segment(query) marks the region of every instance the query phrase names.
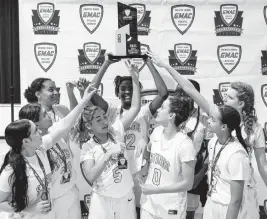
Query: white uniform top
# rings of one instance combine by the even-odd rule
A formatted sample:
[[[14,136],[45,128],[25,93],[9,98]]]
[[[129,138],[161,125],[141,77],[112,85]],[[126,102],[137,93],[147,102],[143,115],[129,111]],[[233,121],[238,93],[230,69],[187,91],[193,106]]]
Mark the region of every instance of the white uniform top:
[[[134,120],[131,125],[126,131],[125,139],[126,145],[126,149],[128,154],[129,160],[129,164],[132,175],[140,170],[141,170],[143,158],[143,153],[139,156],[137,156],[137,152],[139,147],[144,148],[148,144],[149,138],[149,129],[150,121],[152,117],[149,107],[149,103],[143,106],[142,106],[138,114]],[[116,120],[118,119],[125,114],[126,110],[123,109],[123,111],[121,115],[120,115],[121,111],[121,107],[115,106],[111,104],[110,103],[107,111],[107,115],[112,124]]]
[[[98,178],[93,184],[93,191],[103,196],[115,198],[120,198],[124,196],[131,190],[133,186],[133,182],[131,173],[129,169],[129,164],[126,169],[118,169],[118,160],[110,159],[105,168],[101,174]],[[94,160],[96,164],[104,157],[104,153],[100,145],[91,138],[89,141],[82,146],[82,149],[80,161],[82,162],[86,160]],[[128,160],[127,154],[125,150],[125,145],[123,142],[124,128],[120,120],[118,120],[111,126],[114,130],[115,135],[116,143],[109,139],[106,143],[101,145],[108,151],[111,147],[119,147],[124,146],[124,157]]]
[[[54,145],[49,151],[52,156],[49,158],[51,158],[50,162],[53,162],[54,170],[53,168],[52,183],[52,198],[57,198],[65,194],[66,193],[76,184],[77,176],[75,168],[73,155],[68,144],[63,140],[65,139],[61,139],[58,143],[57,141],[58,146]],[[66,160],[67,171],[65,171],[65,165],[63,161],[64,157],[62,156],[65,156]]]
[[[48,112],[46,112],[52,120],[54,122],[52,123],[57,122],[63,118],[67,115],[68,115],[69,111],[69,109],[65,106],[60,104],[56,104],[52,106],[52,110],[51,110]]]
[[[182,163],[191,161],[196,160],[196,151],[191,140],[188,136],[183,133],[179,132],[170,140],[165,140],[163,132],[164,128],[161,126],[157,126],[151,135],[150,143],[151,142],[150,164],[147,179],[145,184],[156,186],[167,186],[175,184],[181,182],[183,176]],[[172,193],[158,194],[146,195],[142,194],[141,201],[141,207],[152,214],[159,217],[166,219],[172,215],[184,215],[186,210],[187,192],[181,192],[177,193]]]
[[[217,137],[215,137],[210,140],[208,147],[209,151],[209,161],[208,178],[209,186],[211,191],[211,195],[210,197],[212,201],[226,205],[230,203],[231,196],[230,187],[230,182],[233,180],[244,180],[246,185],[249,178],[249,159],[246,151],[240,143],[236,140],[233,142],[228,143],[222,151],[216,165],[215,169],[213,173],[213,180],[212,185],[210,185],[211,177],[211,166],[217,154],[223,146],[217,141]],[[244,193],[246,192],[244,188]]]
[[[27,194],[29,202],[28,203],[28,207],[22,211],[25,219],[54,219],[54,214],[53,209],[47,214],[43,214],[39,212],[36,212],[36,206],[38,202],[43,201],[42,198],[45,192],[33,172],[31,168],[26,164],[26,168],[28,179],[28,190]],[[42,137],[43,144],[42,147],[38,148],[36,152],[40,159],[44,167],[47,179],[48,179],[48,189],[51,190],[51,171],[47,156],[46,155],[46,148],[51,147],[52,141],[51,137],[49,134]],[[9,178],[13,171],[12,167],[9,164],[3,171],[0,177],[0,191],[12,194],[12,184],[9,184]],[[30,157],[32,158],[24,157],[26,158],[42,180],[44,183],[44,177],[43,172],[40,166],[36,156]],[[50,194],[51,197],[51,191]]]

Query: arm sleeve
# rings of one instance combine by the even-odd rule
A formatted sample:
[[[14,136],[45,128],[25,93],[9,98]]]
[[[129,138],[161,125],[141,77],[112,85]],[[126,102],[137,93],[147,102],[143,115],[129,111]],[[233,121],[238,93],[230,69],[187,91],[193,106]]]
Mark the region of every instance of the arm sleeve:
[[[255,141],[254,148],[265,148],[265,138],[263,130],[263,128],[258,124],[256,129],[255,132]]]
[[[12,168],[9,166],[7,166],[3,171],[0,176],[0,191],[7,193],[11,193],[11,185],[9,184],[10,180],[9,179],[13,172]]]
[[[188,138],[186,138],[182,143],[180,146],[180,151],[179,151],[180,153],[179,154],[181,162],[187,162],[196,160],[196,151],[193,144],[192,140]]]
[[[86,142],[88,143],[83,144],[80,157],[80,162],[82,162],[86,160],[95,160],[95,156],[94,155],[95,151],[93,149],[91,144],[89,143],[91,142]]]
[[[246,152],[242,151],[238,151],[230,157],[228,165],[228,168],[231,181],[232,180],[248,180],[249,178],[249,160],[247,155]]]

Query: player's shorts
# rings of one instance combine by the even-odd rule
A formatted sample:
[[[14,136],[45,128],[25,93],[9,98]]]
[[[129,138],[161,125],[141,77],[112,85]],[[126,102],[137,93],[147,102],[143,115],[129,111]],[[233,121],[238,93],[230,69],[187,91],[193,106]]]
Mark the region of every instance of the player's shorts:
[[[194,213],[197,209],[199,205],[200,199],[200,195],[190,194],[192,193],[187,193],[187,211],[194,211]]]
[[[136,219],[135,197],[133,191],[134,190],[130,190],[128,194],[121,198],[116,198],[106,197],[98,194],[94,192],[92,192],[91,200],[88,219]]]

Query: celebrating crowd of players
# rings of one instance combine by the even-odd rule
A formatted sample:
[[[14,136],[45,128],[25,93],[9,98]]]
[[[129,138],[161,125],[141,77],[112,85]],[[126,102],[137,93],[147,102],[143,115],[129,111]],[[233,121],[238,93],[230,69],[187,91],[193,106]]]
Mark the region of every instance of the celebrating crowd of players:
[[[79,159],[82,172],[88,184],[88,191],[92,190],[88,219],[194,219],[199,203],[204,207],[203,219],[259,219],[259,207],[257,201],[256,182],[254,178],[254,169],[258,168],[263,180],[267,185],[267,163],[265,155],[265,139],[262,127],[258,123],[254,106],[254,92],[251,86],[243,82],[232,82],[222,106],[209,103],[200,92],[200,86],[196,81],[187,79],[153,53],[147,52],[148,58],[144,60],[152,75],[158,92],[156,97],[149,103],[142,107],[140,94],[142,87],[137,66],[127,64],[131,76],[117,76],[114,81],[115,93],[122,103],[118,106],[107,102],[97,91],[104,75],[109,66],[118,61],[108,57],[90,84],[84,79],[66,84],[71,109],[57,103],[58,95],[55,82],[48,78],[36,78],[24,93],[28,103],[20,109],[18,120],[9,124],[5,130],[5,139],[11,150],[1,159],[0,180],[0,218],[53,219],[80,219],[81,215],[75,160]],[[170,96],[164,82],[154,64],[167,70],[178,85],[174,93]],[[80,90],[81,101],[77,101],[73,91],[76,86]],[[156,124],[151,136],[148,132],[153,116]],[[252,159],[256,159],[258,167],[252,166]],[[81,149],[78,154],[73,145]]]

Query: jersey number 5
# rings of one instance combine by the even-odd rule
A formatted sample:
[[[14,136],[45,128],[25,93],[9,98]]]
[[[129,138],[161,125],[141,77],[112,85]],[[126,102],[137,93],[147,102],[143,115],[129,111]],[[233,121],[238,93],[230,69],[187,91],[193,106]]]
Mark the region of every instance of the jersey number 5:
[[[153,176],[152,180],[153,184],[157,186],[160,185],[161,174],[161,170],[158,169],[156,168],[155,167]]]
[[[117,167],[113,169],[113,174],[114,182],[116,183],[120,183],[122,179],[122,175],[118,167]]]

